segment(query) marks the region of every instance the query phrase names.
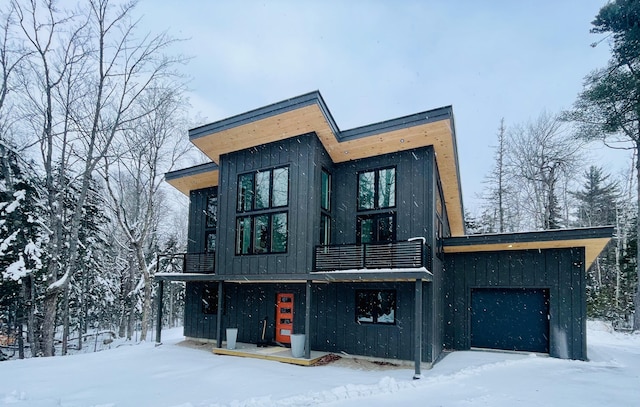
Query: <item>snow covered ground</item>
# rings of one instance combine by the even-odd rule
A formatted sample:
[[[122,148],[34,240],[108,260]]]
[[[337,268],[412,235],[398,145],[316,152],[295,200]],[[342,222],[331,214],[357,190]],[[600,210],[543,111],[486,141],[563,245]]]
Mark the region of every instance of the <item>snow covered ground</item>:
[[[640,336],[612,332],[606,324],[590,322],[589,327],[589,362],[560,360],[541,356],[477,351],[455,352],[447,356],[432,369],[425,371],[422,380],[412,381],[413,368],[363,369],[368,364],[340,363],[314,367],[300,367],[275,362],[215,355],[207,350],[177,345],[182,340],[181,328],[165,331],[163,345],[158,347],[151,343],[118,346],[114,343],[111,350],[64,357],[27,359],[0,362],[0,405],[41,407],[48,406],[167,406],[184,407],[207,406],[304,406],[315,405],[338,406],[574,406],[640,406]]]

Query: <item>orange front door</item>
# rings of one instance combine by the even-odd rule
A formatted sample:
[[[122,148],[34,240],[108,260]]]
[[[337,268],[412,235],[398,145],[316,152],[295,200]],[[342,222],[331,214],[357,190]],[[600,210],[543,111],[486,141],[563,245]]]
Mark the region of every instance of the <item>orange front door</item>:
[[[275,323],[276,332],[275,339],[277,342],[291,344],[290,336],[293,331],[293,293],[277,293],[276,314],[276,325]]]

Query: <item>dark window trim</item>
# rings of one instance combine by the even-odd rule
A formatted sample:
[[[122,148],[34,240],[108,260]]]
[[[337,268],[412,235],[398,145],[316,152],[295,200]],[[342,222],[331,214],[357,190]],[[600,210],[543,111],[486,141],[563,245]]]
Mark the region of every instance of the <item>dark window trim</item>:
[[[392,216],[393,220],[393,226],[394,226],[391,241],[395,241],[397,237],[397,220],[396,211],[382,210],[375,210],[377,211],[362,213],[364,212],[359,213],[356,217],[356,244],[362,244],[361,227],[361,223],[363,219],[376,219],[382,217],[388,216]],[[374,243],[380,242],[376,240]]]
[[[372,325],[395,326],[397,323],[397,289],[356,289],[355,292],[355,304],[354,308],[355,312],[355,323],[361,325]],[[366,293],[370,295],[374,295],[381,292],[387,292],[393,294],[393,322],[386,322],[377,320],[380,315],[372,310],[371,315],[372,321],[363,321],[359,319],[359,298],[361,293]]]
[[[332,178],[332,174],[327,168],[323,167],[321,169],[321,183],[320,187],[321,191],[320,198],[320,209],[328,214],[330,214],[332,210],[332,199],[333,195],[332,190],[332,185],[333,181]],[[328,176],[328,206],[326,209],[323,205],[323,198],[322,200],[323,187],[322,176],[325,172]]]
[[[356,175],[357,187],[357,191],[356,208],[358,212],[374,211],[379,210],[386,210],[393,209],[397,207],[397,176],[398,172],[397,170],[397,166],[393,165],[391,166],[387,166],[357,171]],[[389,169],[393,169],[395,177],[394,186],[394,205],[386,207],[378,207],[379,190],[378,188],[380,175],[380,171],[386,170]],[[374,187],[373,208],[360,208],[360,174],[368,172],[374,172]]]
[[[244,213],[236,217],[235,246],[235,256],[242,256],[269,255],[278,254],[280,255],[288,253],[289,243],[289,220],[288,211],[284,211],[280,210],[276,211],[271,210],[267,212],[262,211],[254,213]],[[272,224],[274,215],[284,214],[286,216],[287,226],[286,232],[287,240],[285,250],[276,252],[272,251],[273,235]],[[254,237],[255,231],[255,218],[260,217],[261,216],[268,216],[267,229],[268,239],[266,252],[255,253],[255,241]],[[239,227],[239,219],[250,218],[250,240],[248,253],[242,253],[240,247],[238,239]]]
[[[216,194],[210,193],[212,194],[207,194],[206,198],[205,207],[205,228],[208,230],[213,230],[217,229],[218,217],[217,211],[218,207],[218,196],[216,192]],[[210,200],[215,200],[216,209],[216,213],[212,215],[209,211]]]
[[[291,176],[290,165],[283,165],[245,172],[237,175],[236,206],[236,213],[252,213],[256,211],[270,210],[273,209],[285,208],[289,206],[291,185]],[[275,206],[273,203],[274,171],[279,169],[287,169],[287,191],[286,204]],[[267,207],[260,208],[256,208],[256,173],[265,173],[269,172],[269,201]],[[239,198],[241,190],[241,178],[246,176],[251,175],[252,185],[251,204],[249,209],[240,208],[240,200]]]
[[[201,302],[201,313],[207,315],[216,315],[218,310],[218,283],[203,283],[201,290],[200,300]],[[205,302],[205,296],[207,292],[210,294],[212,300]]]

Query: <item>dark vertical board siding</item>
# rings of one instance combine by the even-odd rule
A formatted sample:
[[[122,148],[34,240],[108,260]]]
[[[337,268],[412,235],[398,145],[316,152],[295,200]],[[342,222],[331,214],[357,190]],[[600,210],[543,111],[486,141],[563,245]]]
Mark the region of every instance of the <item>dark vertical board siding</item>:
[[[332,284],[317,284],[313,286],[312,299],[312,309],[325,309],[326,317],[312,318],[311,327],[313,334],[311,338],[311,349],[333,352],[345,352],[351,354],[409,360],[413,360],[413,320],[414,294],[414,283],[361,283],[357,284],[349,283],[336,283]],[[355,293],[357,289],[395,289],[397,297],[396,325],[359,324],[355,318]],[[432,299],[425,289],[425,302],[430,303]],[[430,357],[432,352],[430,348],[425,354]],[[429,283],[424,283],[426,288]]]
[[[218,240],[219,246],[224,249],[218,256],[218,274],[227,275],[260,274],[281,274],[304,273],[311,270],[315,239],[310,239],[315,223],[319,223],[319,204],[317,198],[316,185],[309,179],[314,179],[316,168],[314,161],[318,149],[324,149],[313,133],[279,142],[240,151],[221,156],[220,187],[226,191],[225,197],[221,197],[219,223],[228,227],[219,227]],[[248,255],[236,256],[235,249],[237,178],[239,174],[257,170],[271,168],[284,165],[289,165],[288,248],[287,254]]]
[[[204,283],[186,282],[185,303],[184,336],[196,338],[215,339],[216,326],[217,322],[217,318],[215,314],[204,314],[202,311],[202,300]]]
[[[357,198],[357,172],[391,166],[396,166],[396,204],[397,240],[405,240],[412,237],[422,236],[427,238],[427,242],[433,247],[433,194],[429,188],[431,183],[424,180],[433,180],[433,153],[430,147],[348,162],[335,165],[334,182],[337,208],[335,217],[337,233],[335,243],[340,244],[353,244],[356,240]]]
[[[468,349],[470,345],[470,289],[496,287],[507,288],[528,287],[549,289],[550,339],[550,355],[563,358],[586,359],[586,311],[585,288],[584,249],[556,249],[498,252],[459,253],[445,255],[445,283],[447,291],[447,300],[445,313],[445,346],[454,349]],[[491,270],[497,267],[499,270],[496,276],[492,275]],[[486,275],[481,265],[486,264],[487,270]],[[498,281],[493,279],[499,275]]]

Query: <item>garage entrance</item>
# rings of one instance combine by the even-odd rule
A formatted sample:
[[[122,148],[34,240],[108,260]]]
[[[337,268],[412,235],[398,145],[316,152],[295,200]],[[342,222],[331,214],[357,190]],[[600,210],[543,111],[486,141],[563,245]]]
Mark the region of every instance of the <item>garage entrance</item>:
[[[477,288],[471,290],[471,347],[549,353],[549,294],[548,289]]]

